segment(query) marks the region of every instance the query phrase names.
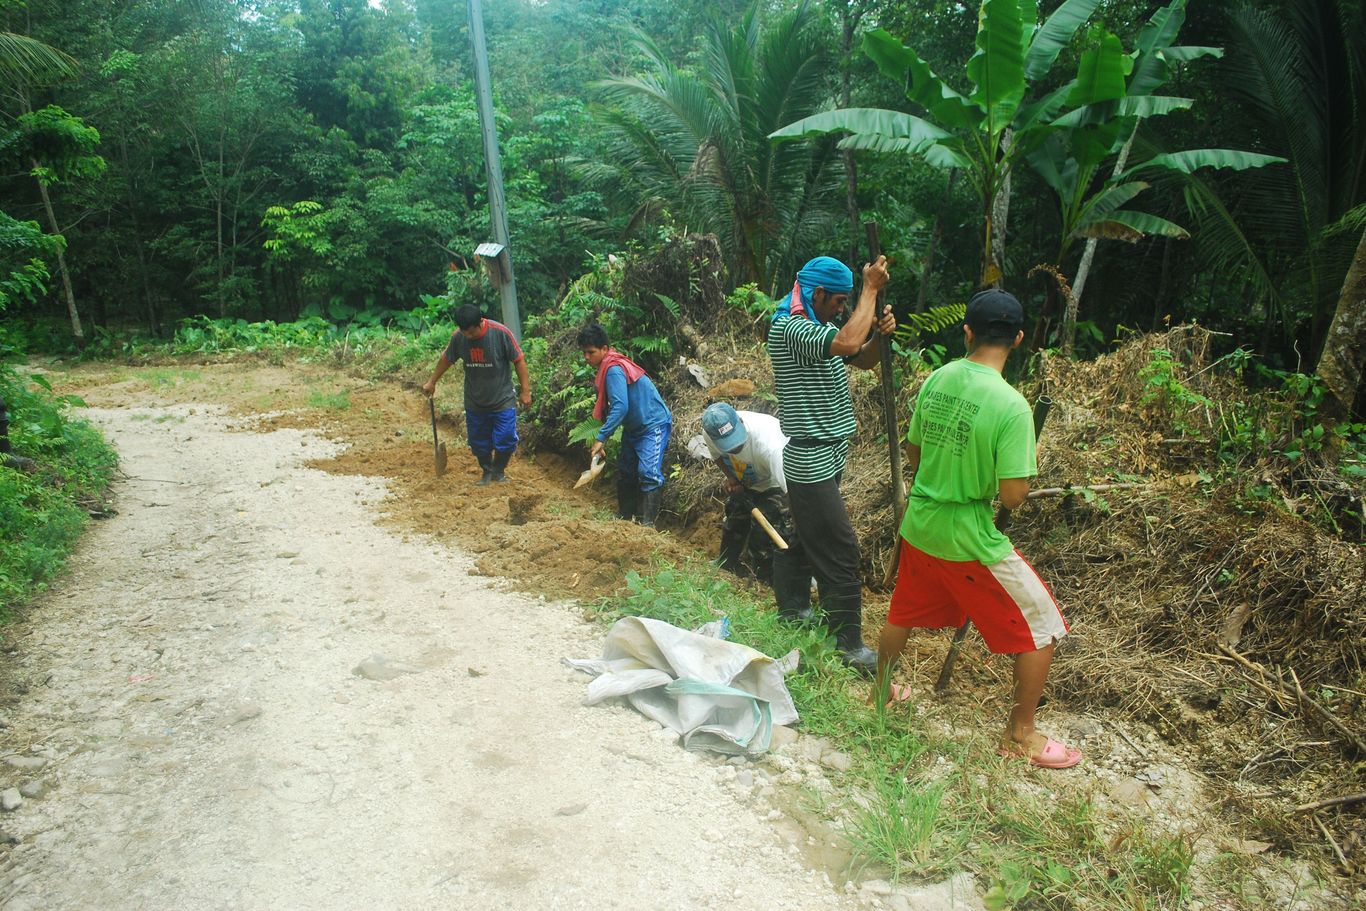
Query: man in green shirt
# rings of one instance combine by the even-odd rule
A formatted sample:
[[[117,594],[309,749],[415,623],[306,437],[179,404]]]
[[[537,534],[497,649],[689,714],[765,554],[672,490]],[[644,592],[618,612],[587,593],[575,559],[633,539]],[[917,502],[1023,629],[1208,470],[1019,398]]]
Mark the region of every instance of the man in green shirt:
[[[1039,766],[1064,769],[1079,763],[1082,754],[1035,731],[1035,715],[1057,640],[1067,634],[1067,625],[1047,586],[993,523],[992,499],[999,494],[1002,505],[1010,510],[1022,505],[1038,467],[1031,411],[1023,396],[1006,382],[1002,372],[1011,351],[1022,342],[1023,310],[1008,292],[991,288],[974,296],[968,303],[964,331],[969,355],[937,369],[922,385],[908,433],[908,466],[915,475],[900,533],[903,539],[898,580],[881,637],[874,700],[889,692],[894,700],[907,697],[904,691],[887,683],[891,668],[904,649],[910,628],[957,627],[971,618],[993,653],[1014,655],[1014,700],[1000,747],[1002,755],[1022,757]]]
[[[815,575],[827,618],[844,664],[870,675],[878,658],[863,642],[861,628],[862,607],[859,545],[839,489],[851,436],[857,428],[847,375],[847,365],[870,370],[881,361],[875,333],[889,334],[896,329],[890,306],[875,315],[877,293],[890,280],[885,256],[863,267],[863,286],[855,309],[841,328],[832,322],[845,313],[853,285],[853,271],[835,259],[822,256],[811,260],[800,270],[790,296],[780,304],[767,336],[774,371],[781,430],[789,438],[782,455],[795,534],[805,543],[801,550],[810,564],[782,574],[775,563],[774,587],[780,601],[798,609],[809,600],[809,578]]]

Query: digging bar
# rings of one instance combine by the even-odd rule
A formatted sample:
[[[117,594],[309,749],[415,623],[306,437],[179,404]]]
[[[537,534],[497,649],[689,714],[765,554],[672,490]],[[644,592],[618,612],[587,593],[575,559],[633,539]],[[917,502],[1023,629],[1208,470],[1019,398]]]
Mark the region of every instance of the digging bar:
[[[957,656],[966,637],[971,622],[966,620],[956,631],[934,686],[934,692],[941,695],[948,687],[953,671]],[[1033,414],[1035,435],[1037,441],[1054,401],[1048,395],[1040,395],[1036,401]],[[998,510],[994,523],[997,529],[1004,532],[1008,526],[1011,518],[1011,512],[1003,506]]]
[[[879,339],[881,360],[881,388],[883,399],[885,430],[888,439],[892,493],[893,529],[899,529],[906,500],[905,482],[902,472],[901,440],[895,409],[896,405],[891,336],[883,336]],[[869,254],[869,262],[875,262],[882,253],[877,222],[869,221],[864,224]],[[894,581],[900,546],[900,535],[897,531],[893,550],[884,580],[884,588]],[[882,294],[879,290],[875,313],[880,320],[883,305]]]

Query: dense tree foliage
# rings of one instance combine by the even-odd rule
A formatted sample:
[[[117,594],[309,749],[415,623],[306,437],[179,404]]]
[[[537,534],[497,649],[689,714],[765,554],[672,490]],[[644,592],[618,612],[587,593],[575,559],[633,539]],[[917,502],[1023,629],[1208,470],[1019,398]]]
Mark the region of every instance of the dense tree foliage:
[[[986,272],[1052,315],[1036,335],[1041,345],[1066,342],[1057,282],[1028,277],[1040,263],[1086,279],[1077,344],[1094,349],[1125,328],[1193,318],[1226,330],[1279,366],[1311,366],[1336,309],[1363,223],[1363,18],[1360,0],[1231,0],[1209,3],[991,0],[980,6],[882,0],[506,0],[485,12],[516,263],[525,312],[545,312],[598,256],[636,244],[649,249],[699,229],[719,236],[730,282],[777,289],[800,260],[819,251],[854,258],[862,218],[875,218],[897,262],[897,299],[909,309],[958,301]],[[424,304],[495,300],[470,255],[490,235],[464,4],[428,0],[0,0],[0,298],[9,315],[160,332],[187,315],[377,322]],[[883,112],[886,136],[866,129],[842,153],[833,137],[770,143],[767,133],[837,108]],[[43,133],[99,139],[86,150],[30,147]],[[1265,159],[1171,155],[1189,149],[1248,151]],[[982,242],[997,215],[1010,244],[993,249]],[[1257,170],[1196,169],[1195,165],[1263,163]],[[102,161],[62,177],[56,163]]]

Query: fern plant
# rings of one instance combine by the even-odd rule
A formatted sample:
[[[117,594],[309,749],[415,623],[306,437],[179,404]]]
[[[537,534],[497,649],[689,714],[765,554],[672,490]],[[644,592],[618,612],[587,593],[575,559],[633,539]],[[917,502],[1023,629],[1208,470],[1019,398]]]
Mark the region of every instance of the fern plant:
[[[895,337],[904,343],[914,343],[924,336],[930,336],[956,324],[961,324],[965,318],[966,304],[951,304],[930,308],[922,313],[910,313],[899,325]]]

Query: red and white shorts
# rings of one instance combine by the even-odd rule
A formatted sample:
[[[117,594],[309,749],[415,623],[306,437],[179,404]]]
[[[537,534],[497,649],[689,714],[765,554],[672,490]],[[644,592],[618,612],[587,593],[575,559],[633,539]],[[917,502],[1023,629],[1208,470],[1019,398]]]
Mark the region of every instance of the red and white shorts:
[[[890,603],[888,623],[902,628],[935,628],[958,627],[970,618],[994,654],[1015,654],[1039,650],[1066,635],[1069,629],[1051,592],[1028,562],[1015,551],[997,563],[985,565],[977,561],[948,561],[927,554],[902,539],[898,580]]]

